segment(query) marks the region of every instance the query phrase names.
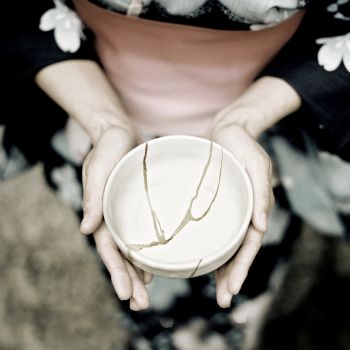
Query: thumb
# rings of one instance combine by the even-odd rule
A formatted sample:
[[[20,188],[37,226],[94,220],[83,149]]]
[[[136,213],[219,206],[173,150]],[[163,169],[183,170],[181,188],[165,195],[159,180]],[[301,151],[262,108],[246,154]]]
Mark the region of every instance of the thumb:
[[[102,189],[101,182],[107,181],[109,174],[105,174],[105,170],[103,168],[103,164],[99,164],[96,158],[96,149],[93,149],[84,163],[83,172],[83,189],[84,187],[83,206],[84,215],[80,227],[81,234],[89,234],[95,232],[102,220],[102,204],[104,185]]]
[[[103,216],[103,194],[106,183],[111,172],[114,167],[125,154],[132,148],[133,144],[131,137],[122,131],[111,130],[111,132],[107,131],[100,139],[90,154],[83,172],[84,194],[83,202],[84,216],[80,228],[81,233],[85,234],[89,234],[95,231],[101,223]]]
[[[268,218],[269,212],[271,208],[271,204],[273,200],[273,195],[271,185],[271,164],[268,158],[261,156],[260,157],[257,155],[254,160],[247,165],[247,171],[250,177],[253,189],[254,197],[254,202],[252,222],[257,230],[262,232],[266,232],[268,228]]]

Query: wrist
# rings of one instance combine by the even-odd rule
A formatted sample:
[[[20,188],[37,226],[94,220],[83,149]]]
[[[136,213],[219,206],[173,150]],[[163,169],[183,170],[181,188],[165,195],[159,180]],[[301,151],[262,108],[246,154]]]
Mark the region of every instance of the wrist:
[[[94,62],[87,60],[68,60],[50,65],[42,69],[36,76],[36,82],[40,88],[83,127],[90,137],[94,145],[104,132],[111,128],[117,128],[125,130],[132,137],[137,133],[129,120],[116,91],[99,65]]]
[[[267,127],[266,120],[262,114],[255,106],[251,105],[240,106],[236,104],[233,104],[224,109],[215,117],[212,128],[212,132],[215,134],[228,127],[234,125],[247,131],[253,138],[257,138]]]
[[[114,112],[104,111],[94,111],[90,116],[88,123],[81,123],[89,135],[94,145],[104,133],[111,129],[116,129],[123,130],[131,139],[137,140],[140,138],[139,134],[135,127],[126,115],[118,113],[118,111]]]
[[[286,82],[281,79],[272,77],[263,77],[258,80],[247,89],[247,91],[232,104],[220,111],[214,120],[214,129],[219,129],[231,124],[237,124],[245,128],[254,138],[258,138],[260,134],[268,129],[283,118],[299,109],[301,105],[301,99],[295,90]]]

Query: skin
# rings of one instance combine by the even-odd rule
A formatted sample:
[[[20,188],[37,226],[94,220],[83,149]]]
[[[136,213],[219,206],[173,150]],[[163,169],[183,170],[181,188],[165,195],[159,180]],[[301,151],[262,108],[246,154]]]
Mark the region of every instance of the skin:
[[[83,202],[84,216],[80,229],[83,234],[93,234],[96,242],[97,251],[111,275],[111,281],[120,300],[130,300],[130,308],[135,311],[149,307],[149,296],[145,286],[153,277],[134,266],[122,256],[103,221],[102,206],[103,191],[109,175],[116,163],[130,150],[143,141],[125,112],[116,92],[101,68],[94,62],[86,60],[71,60],[54,64],[44,68],[36,75],[36,82],[46,93],[85,129],[92,141],[93,147],[83,163],[83,177],[84,197]],[[222,307],[229,307],[232,297],[238,293],[247,275],[249,269],[261,245],[262,239],[268,227],[268,215],[274,203],[271,181],[272,171],[271,161],[266,153],[256,141],[260,134],[281,119],[299,108],[301,101],[296,92],[284,81],[273,77],[263,77],[258,80],[233,104],[220,111],[213,121],[206,136],[225,147],[239,159],[246,169],[252,182],[255,199],[251,224],[241,247],[234,258],[215,272],[217,284],[217,302]]]

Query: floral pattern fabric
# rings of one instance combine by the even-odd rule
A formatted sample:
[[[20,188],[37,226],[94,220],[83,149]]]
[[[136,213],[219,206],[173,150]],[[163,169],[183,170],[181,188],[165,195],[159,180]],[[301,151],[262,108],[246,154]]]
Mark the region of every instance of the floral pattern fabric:
[[[39,27],[43,31],[47,31],[54,30],[54,37],[58,47],[65,52],[69,52],[73,53],[77,51],[80,47],[80,41],[84,38],[82,30],[83,26],[82,22],[76,13],[76,12],[67,7],[62,1],[58,0],[54,0],[55,7],[45,12],[41,17]]]
[[[223,0],[218,2],[222,11],[232,23],[242,23],[249,24],[249,28],[253,30],[263,29],[287,19],[299,9],[307,7],[308,1],[287,0],[259,1],[253,0],[242,2]],[[55,7],[49,9],[41,16],[39,28],[43,31],[49,31],[53,30],[55,42],[60,49],[65,52],[75,53],[79,50],[81,41],[84,37],[82,29],[83,25],[77,14],[65,4],[63,0],[53,0]],[[194,18],[210,12],[211,8],[207,1],[203,0],[191,1],[179,1],[159,0],[155,1],[149,0],[100,0],[100,3],[108,9],[134,16],[141,16],[142,13],[147,14],[147,10],[151,4],[155,3],[159,11],[164,14],[189,18]],[[317,54],[318,63],[327,71],[335,71],[343,61],[346,70],[350,73],[350,32],[332,37],[318,38],[316,44],[322,45]],[[324,7],[336,20],[350,21],[350,17],[346,15],[346,6],[350,0],[339,0]]]

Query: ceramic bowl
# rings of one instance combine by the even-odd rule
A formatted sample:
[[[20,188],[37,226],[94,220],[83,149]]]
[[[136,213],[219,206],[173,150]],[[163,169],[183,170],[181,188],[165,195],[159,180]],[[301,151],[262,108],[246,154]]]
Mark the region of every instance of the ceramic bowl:
[[[142,144],[125,155],[112,171],[105,188],[103,201],[105,221],[116,243],[123,254],[134,264],[144,270],[160,276],[174,278],[188,278],[208,273],[216,269],[229,260],[240,246],[251,219],[253,203],[252,187],[248,175],[237,159],[229,152],[218,144],[202,138],[178,135],[158,138]]]

